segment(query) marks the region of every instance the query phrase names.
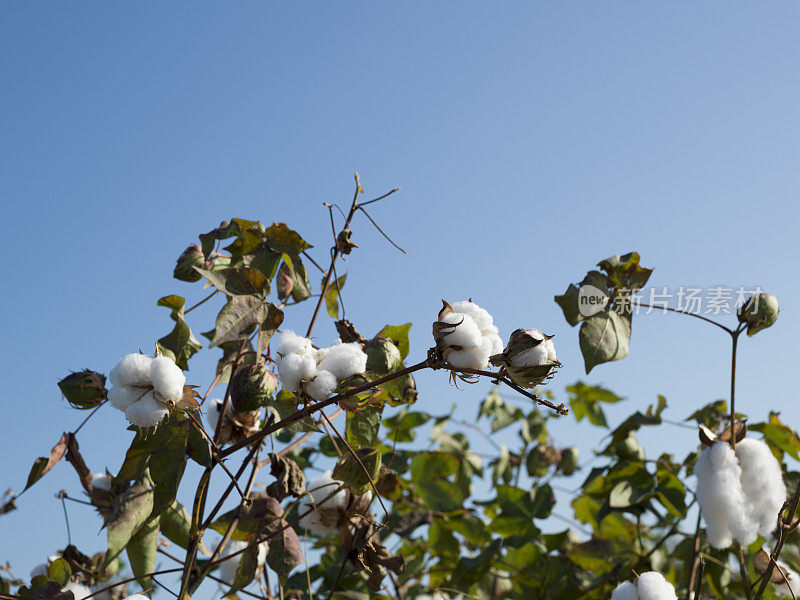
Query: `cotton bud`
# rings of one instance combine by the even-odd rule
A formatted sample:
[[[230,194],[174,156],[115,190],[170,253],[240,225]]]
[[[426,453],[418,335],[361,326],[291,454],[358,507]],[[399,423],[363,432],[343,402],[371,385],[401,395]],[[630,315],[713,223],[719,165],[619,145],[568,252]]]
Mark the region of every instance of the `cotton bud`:
[[[747,332],[748,336],[754,335],[760,331],[769,327],[775,323],[779,315],[779,305],[777,299],[773,294],[759,293],[749,298],[740,308],[737,314],[739,321],[747,325]]]
[[[174,278],[182,281],[191,282],[195,282],[201,279],[201,275],[194,267],[204,268],[206,264],[205,257],[199,244],[193,244],[186,249],[177,260],[173,273]]]
[[[402,359],[398,348],[389,338],[375,338],[366,342],[365,349],[367,356],[366,368],[370,371],[377,374],[384,375],[396,370],[402,364]]]
[[[511,379],[521,386],[531,388],[537,386],[552,377],[561,364],[557,359],[552,337],[544,334],[539,329],[518,329],[511,334],[508,344],[502,353],[494,355],[490,358],[492,364],[499,367],[504,367]]]
[[[105,386],[106,377],[103,375],[90,370],[85,370],[78,372],[72,373],[60,381],[58,385],[66,399],[74,408],[83,409],[87,409],[94,408],[106,399],[107,393]]]
[[[262,358],[257,363],[244,366],[237,370],[231,382],[231,399],[235,412],[251,411],[267,405],[272,399],[278,388],[278,380],[274,373],[266,367]]]
[[[576,446],[561,449],[561,457],[557,468],[565,475],[570,476],[577,470],[579,457],[579,452]]]

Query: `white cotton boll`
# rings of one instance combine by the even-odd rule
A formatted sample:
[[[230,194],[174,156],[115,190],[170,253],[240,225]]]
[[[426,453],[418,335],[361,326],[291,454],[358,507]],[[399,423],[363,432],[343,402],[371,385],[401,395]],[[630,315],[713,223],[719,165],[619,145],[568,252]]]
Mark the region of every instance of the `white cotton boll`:
[[[315,400],[320,401],[324,400],[331,396],[337,385],[337,379],[335,375],[328,371],[324,370],[318,370],[316,376],[311,382],[304,385],[304,389],[308,395]]]
[[[95,489],[110,491],[112,480],[113,478],[105,472],[92,472],[92,487]]]
[[[640,600],[636,584],[629,581],[619,584],[612,593],[611,600]]]
[[[640,575],[637,585],[639,598],[641,600],[677,600],[677,596],[674,588],[659,572],[647,572]]]
[[[185,382],[185,377],[181,369],[177,366],[173,360],[168,357],[162,355],[152,360],[150,368],[150,378],[156,392],[160,394],[166,400],[171,400],[177,402],[182,399]]]
[[[458,301],[451,305],[455,312],[465,314],[471,317],[482,333],[490,332],[494,324],[492,316],[483,308],[471,301]],[[493,333],[497,333],[496,326]]]
[[[279,355],[284,356],[291,354],[306,355],[310,355],[314,353],[314,349],[311,342],[308,338],[302,337],[290,330],[285,330],[281,336],[276,351]]]
[[[242,554],[237,554],[236,556],[219,564],[218,577],[224,581],[229,585],[232,585],[241,560]],[[244,541],[229,540],[220,555],[220,560],[242,550],[248,546],[248,542]]]
[[[482,370],[486,368],[488,364],[488,355],[480,346],[466,350],[448,352],[447,357],[447,362],[453,366],[462,369],[466,368]]]
[[[143,594],[137,593],[132,595],[125,598],[124,600],[149,600],[149,598]]]
[[[759,531],[767,537],[776,526],[778,514],[786,498],[786,490],[780,465],[766,444],[762,441],[751,438],[746,438],[736,443],[736,453],[741,469],[741,486],[752,506],[752,519],[757,523]]]
[[[150,371],[150,365],[154,357],[138,353],[134,354],[129,354],[122,358],[109,374],[109,379],[113,385],[144,386],[151,386]]]
[[[207,413],[206,418],[211,432],[215,432],[222,410],[223,400],[219,399],[213,399]],[[229,401],[228,410],[227,409],[228,415],[232,413],[231,403]]]
[[[169,411],[165,404],[160,402],[155,399],[152,392],[147,392],[142,398],[128,407],[125,411],[125,416],[128,421],[139,427],[150,427],[156,425],[167,415]]]
[[[326,501],[323,506],[333,508],[343,508],[347,500],[347,493],[341,482],[333,479],[331,470],[327,470],[319,476],[313,479],[307,483],[306,488],[316,504]]]
[[[63,587],[61,591],[64,592],[70,591],[73,595],[75,600],[82,600],[92,594],[92,592],[90,588],[84,585],[73,581],[69,581],[65,587]]]
[[[317,367],[316,362],[312,357],[295,354],[287,354],[278,364],[278,375],[283,386],[288,390],[294,392],[299,392],[301,381],[310,381],[315,376]]]
[[[113,407],[119,410],[124,411],[132,404],[140,399],[147,390],[143,388],[137,388],[121,385],[115,385],[108,393],[108,397]]]
[[[442,342],[446,347],[457,346],[467,349],[479,346],[482,339],[481,331],[473,319],[468,315],[456,312],[447,315],[441,318],[440,322],[446,323],[456,326],[454,330],[448,334],[442,337]]]
[[[346,490],[341,487],[341,483],[332,479],[330,471],[325,471],[322,475],[308,482],[306,486],[309,495],[303,497],[298,505],[298,515],[302,515],[297,523],[301,531],[308,531],[315,535],[322,537],[335,533],[337,529],[334,525],[322,522],[322,516],[316,507],[326,510],[333,510],[344,508],[347,498]]]
[[[264,542],[259,545],[258,550],[257,561],[258,567],[262,567],[265,565],[268,552],[268,542]]]
[[[367,356],[363,351],[360,344],[356,342],[346,343],[339,342],[321,352],[321,358],[318,368],[330,372],[339,380],[344,380],[356,374],[363,373],[366,368]]]
[[[794,592],[794,597],[800,596],[800,578],[797,573],[793,571],[784,563],[780,561],[775,562],[783,571],[786,575],[786,579],[785,581],[781,576],[781,582],[773,584],[774,590],[780,596],[792,598],[793,596],[792,592]],[[777,570],[773,570],[773,574],[777,574]],[[787,586],[786,581],[788,580],[789,585]],[[790,592],[789,586],[791,586],[791,590]]]
[[[547,352],[547,356],[548,362],[552,363],[557,361],[556,353],[554,345],[552,339],[546,339],[544,344],[546,348]]]
[[[743,544],[753,543],[757,536],[757,524],[749,516],[749,504],[740,484],[741,470],[733,450],[727,442],[716,441],[712,447],[703,449],[694,469],[698,481],[696,493],[702,514],[707,526],[707,539],[714,548],[726,548],[731,544],[734,538]]]
[[[512,364],[516,367],[525,367],[543,365],[549,363],[547,345],[543,342],[541,342],[534,347],[520,353],[512,359]]]

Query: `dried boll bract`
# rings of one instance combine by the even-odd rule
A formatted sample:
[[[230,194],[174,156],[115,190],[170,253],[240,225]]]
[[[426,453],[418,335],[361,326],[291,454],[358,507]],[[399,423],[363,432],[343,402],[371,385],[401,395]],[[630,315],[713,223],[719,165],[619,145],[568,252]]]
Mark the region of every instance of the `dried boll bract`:
[[[552,338],[537,329],[518,329],[511,334],[508,344],[503,352],[492,356],[490,360],[493,365],[505,368],[510,378],[523,387],[532,388],[543,383],[553,377],[556,371],[561,365],[557,358]]]
[[[482,370],[487,368],[490,356],[502,351],[502,343],[492,317],[487,311],[470,300],[450,303],[442,299],[443,306],[438,315],[437,321],[433,325],[433,335],[438,350],[446,362],[457,368]]]

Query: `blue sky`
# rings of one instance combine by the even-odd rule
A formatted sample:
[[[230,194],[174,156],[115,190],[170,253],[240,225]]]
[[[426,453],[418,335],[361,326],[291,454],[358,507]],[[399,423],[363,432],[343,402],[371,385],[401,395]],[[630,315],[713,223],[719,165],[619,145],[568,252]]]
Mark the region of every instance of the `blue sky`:
[[[473,298],[493,313],[503,336],[524,325],[554,333],[564,368],[551,386],[564,399],[563,387],[579,378],[610,387],[628,399],[610,410],[614,421],[666,394],[675,420],[728,393],[728,342],[716,329],[671,315],[650,315],[635,319],[631,357],[584,374],[576,336],[551,299],[598,261],[613,254],[639,250],[656,286],[760,286],[778,295],[783,308],[779,324],[741,345],[738,396],[742,409],[760,421],[773,408],[790,424],[800,425],[794,382],[800,289],[796,267],[800,143],[799,6],[793,3],[459,2],[404,4],[345,2],[293,5],[268,3],[6,3],[0,7],[0,195],[7,248],[2,303],[5,321],[2,357],[7,366],[0,447],[5,458],[0,485],[21,489],[32,461],[83,418],[62,401],[55,382],[74,368],[110,369],[122,354],[151,347],[171,327],[167,311],[154,306],[158,297],[175,292],[198,300],[200,288],[171,279],[173,261],[196,236],[232,216],[290,223],[314,245],[313,255],[322,261],[330,244],[328,216],[321,202],[349,203],[356,169],[369,197],[400,185],[402,191],[374,208],[372,214],[408,253],[405,257],[387,244],[365,219],[356,219],[345,299],[349,318],[368,334],[385,324],[412,321],[412,359],[424,356],[439,298]],[[69,468],[62,464],[19,500],[19,510],[0,518],[0,563],[10,559],[20,575],[67,541],[60,507],[53,496],[61,487],[79,493]],[[130,435],[120,414],[110,409],[99,413],[78,437],[92,468],[118,468]],[[439,373],[419,376],[420,409],[442,414],[455,402],[461,414],[472,419],[486,385],[453,390]],[[104,538],[92,513],[70,506],[73,539],[88,550],[101,550]],[[695,443],[694,434],[677,429],[648,438],[648,452],[684,455]],[[578,443],[586,457],[602,434],[563,418],[555,431],[561,444]],[[215,359],[208,357],[193,364],[190,382],[207,383]],[[190,323],[197,331],[209,330],[213,312],[197,310]],[[333,328],[327,318],[316,331],[321,344],[334,340]],[[311,307],[301,307],[286,320],[301,330]]]

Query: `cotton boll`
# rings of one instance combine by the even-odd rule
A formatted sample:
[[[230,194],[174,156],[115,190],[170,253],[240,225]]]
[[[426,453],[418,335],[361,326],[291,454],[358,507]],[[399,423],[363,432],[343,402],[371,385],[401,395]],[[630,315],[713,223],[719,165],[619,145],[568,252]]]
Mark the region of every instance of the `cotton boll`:
[[[337,377],[330,372],[325,370],[318,370],[315,378],[309,383],[305,384],[304,389],[308,395],[315,400],[320,401],[324,400],[331,396],[337,385]]]
[[[108,397],[113,407],[119,410],[124,411],[132,404],[140,399],[147,390],[144,388],[135,388],[123,385],[115,385],[108,393]]]
[[[466,350],[456,351],[448,351],[446,359],[448,363],[457,368],[466,368],[482,370],[486,368],[488,363],[488,355],[480,346]]]
[[[472,348],[480,345],[482,337],[481,331],[473,319],[468,315],[456,312],[446,315],[440,319],[440,322],[454,325],[455,329],[448,334],[442,337],[442,342],[445,347],[456,346],[466,349]]]
[[[177,366],[173,360],[168,357],[162,355],[152,360],[150,368],[150,377],[155,391],[161,395],[164,400],[170,400],[176,403],[182,399],[185,382],[185,377],[181,369]]]
[[[124,600],[148,600],[150,599],[146,596],[142,594],[138,593],[132,595],[125,598]]]
[[[537,345],[519,354],[512,360],[512,364],[516,367],[523,367],[543,365],[549,363],[548,356],[548,351],[546,343],[542,342]]]
[[[786,490],[780,465],[766,444],[758,439],[746,438],[736,444],[736,454],[742,471],[741,476],[741,486],[752,506],[752,518],[757,524],[759,531],[767,537],[776,526],[778,514],[786,498]]]
[[[301,531],[308,531],[315,535],[322,537],[332,534],[336,532],[336,511],[343,508],[347,500],[347,492],[341,488],[341,483],[333,480],[330,471],[326,471],[319,477],[308,482],[306,486],[309,495],[303,497],[298,505],[298,513],[301,517],[297,523]]]
[[[112,481],[112,477],[106,473],[102,472],[92,472],[92,485],[93,489],[97,489],[101,490],[110,491]]]
[[[128,407],[125,411],[125,416],[128,421],[139,427],[150,427],[156,425],[167,415],[169,411],[166,405],[156,400],[153,395],[153,392],[147,392],[142,398]]]
[[[61,591],[64,592],[70,591],[73,595],[75,600],[82,600],[92,594],[92,592],[90,588],[84,585],[73,581],[69,581],[65,587],[63,587]]]
[[[484,309],[475,303],[470,301],[458,301],[451,305],[455,312],[465,314],[471,317],[482,333],[491,332],[491,329],[494,325],[492,316]],[[493,333],[497,333],[496,326]]]
[[[639,600],[677,600],[677,596],[674,588],[659,572],[647,572],[640,575],[637,585],[638,589]]]
[[[550,339],[546,339],[544,343],[547,351],[547,358],[550,363],[556,362],[557,360],[555,348],[551,337]]]
[[[258,550],[257,561],[258,567],[262,567],[265,565],[268,552],[268,542],[264,542],[259,545]]]
[[[112,385],[145,386],[151,385],[150,372],[150,365],[153,360],[153,357],[138,353],[133,354],[129,354],[122,358],[109,374],[109,379]]]
[[[777,565],[781,568],[786,575],[786,580],[781,577],[781,583],[773,583],[775,594],[789,598],[793,597],[792,592],[794,592],[794,597],[797,597],[800,593],[800,578],[797,573],[793,571],[784,563],[780,561],[777,561]],[[772,573],[778,573],[775,569]],[[789,587],[786,582],[788,579]],[[791,588],[790,592],[789,585]]]
[[[636,584],[628,581],[619,584],[612,593],[611,600],[640,600]]]
[[[278,372],[279,378],[283,386],[289,391],[296,392],[300,392],[300,385],[302,381],[310,381],[315,376],[317,367],[315,358],[307,356],[303,356],[296,354],[287,354],[278,364]]]
[[[306,488],[315,503],[320,505],[324,500],[324,506],[334,508],[343,508],[347,500],[347,494],[346,489],[342,486],[342,482],[333,480],[331,470],[327,470],[319,476],[313,479],[306,484]]]
[[[344,380],[356,374],[362,373],[366,370],[367,355],[363,351],[360,344],[356,342],[346,343],[339,342],[321,352],[321,356],[318,367],[321,370],[329,371],[339,380]]]
[[[237,555],[219,564],[218,577],[224,581],[229,585],[232,585],[242,557],[242,553]],[[244,549],[248,546],[248,542],[243,541],[229,540],[220,554],[220,559],[224,559],[229,556]]]
[[[281,336],[276,351],[280,355],[285,357],[290,354],[306,355],[310,355],[314,353],[314,349],[309,339],[298,335],[294,332],[290,330],[285,330]]]

